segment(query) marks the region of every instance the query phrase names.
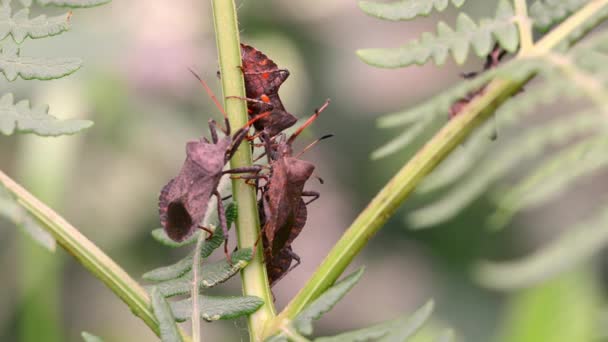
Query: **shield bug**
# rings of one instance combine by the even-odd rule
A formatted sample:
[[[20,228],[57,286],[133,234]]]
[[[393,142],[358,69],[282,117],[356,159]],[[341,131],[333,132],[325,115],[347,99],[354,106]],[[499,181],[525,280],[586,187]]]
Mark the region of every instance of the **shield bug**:
[[[289,76],[289,71],[286,69],[281,69],[269,58],[263,53],[251,46],[245,44],[241,44],[242,69],[245,83],[246,97],[241,99],[246,100],[248,104],[248,112],[251,118],[263,113],[269,112],[270,114],[266,117],[257,121],[254,125],[256,131],[263,132],[271,138],[285,129],[291,127],[297,122],[297,118],[292,114],[286,111],[278,94],[279,89],[282,84]]]
[[[299,265],[299,259],[291,248],[291,244],[301,231],[305,224],[307,217],[306,205],[319,197],[319,193],[304,190],[305,184],[313,174],[315,167],[312,163],[305,161],[293,156],[292,144],[296,137],[308,126],[312,123],[329,104],[329,99],[302,126],[287,139],[285,135],[278,136],[278,141],[273,142],[269,139],[264,139],[268,156],[271,161],[268,179],[262,190],[261,211],[264,251],[270,281],[272,285],[288,271],[292,260],[296,260]],[[309,145],[303,152],[322,139],[332,136],[327,135]],[[304,202],[303,197],[313,197],[308,202]]]
[[[245,173],[256,173],[261,170],[261,166],[255,166],[224,170],[225,165],[231,158],[236,149],[247,135],[248,129],[258,118],[249,121],[245,127],[241,128],[231,135],[229,121],[225,117],[225,137],[219,139],[217,131],[218,127],[215,121],[210,120],[209,125],[211,141],[205,138],[195,141],[191,141],[186,144],[186,159],[178,175],[170,181],[162,188],[159,199],[159,206],[160,222],[168,236],[175,241],[182,241],[192,234],[203,218],[207,208],[210,197],[214,195],[218,197],[218,214],[221,227],[226,238],[225,251],[228,255],[227,242],[227,228],[225,214],[221,196],[217,190],[221,177],[226,174]],[[204,81],[193,72],[209,92],[215,102],[219,105]],[[218,106],[224,115],[223,109]]]

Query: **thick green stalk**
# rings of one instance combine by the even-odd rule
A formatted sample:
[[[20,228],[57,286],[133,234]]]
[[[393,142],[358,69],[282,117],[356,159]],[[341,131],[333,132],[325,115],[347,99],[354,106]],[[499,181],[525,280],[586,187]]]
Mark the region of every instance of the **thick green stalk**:
[[[225,108],[232,127],[241,127],[245,125],[248,119],[246,102],[240,99],[225,97],[230,96],[245,97],[244,81],[241,69],[241,58],[238,26],[235,6],[233,0],[212,0],[216,36],[222,82],[222,88],[225,99]],[[250,340],[255,341],[260,341],[266,323],[275,316],[273,301],[263,261],[262,247],[259,243],[253,259],[249,265],[241,272],[244,294],[262,298],[265,303],[258,311],[249,316],[249,324]],[[233,195],[238,207],[237,229],[239,248],[255,246],[260,231],[255,189],[242,180],[233,179]],[[242,144],[234,155],[231,161],[231,168],[252,166],[251,148],[249,144]]]
[[[364,210],[355,220],[327,256],[305,285],[288,305],[268,326],[264,336],[271,336],[279,332],[303,309],[333,284],[375,233],[382,227],[395,211],[427,174],[457,146],[464,140],[473,129],[487,118],[502,103],[526,84],[529,79],[520,81],[496,79],[488,84],[483,94],[471,102],[456,118],[452,120],[431,139],[380,191]],[[547,53],[596,13],[608,4],[608,0],[597,0],[591,2],[549,33],[537,44],[531,46],[527,53],[520,56],[540,56]]]
[[[73,256],[87,269],[98,278],[126,303],[134,314],[139,317],[158,335],[159,331],[159,325],[152,311],[149,297],[143,288],[109,257],[63,218],[16,183],[0,170],[0,182],[9,192],[13,194],[20,204],[46,228],[66,251]],[[191,341],[190,337],[182,333],[184,342]]]

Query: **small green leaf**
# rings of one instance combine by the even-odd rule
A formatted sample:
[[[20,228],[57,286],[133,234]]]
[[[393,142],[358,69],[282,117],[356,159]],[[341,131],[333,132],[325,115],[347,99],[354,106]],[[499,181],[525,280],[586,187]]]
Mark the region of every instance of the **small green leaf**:
[[[151,281],[164,281],[181,277],[192,269],[192,261],[193,255],[191,252],[190,254],[176,263],[172,265],[167,266],[158,268],[145,273],[142,276],[143,279]]]
[[[236,318],[251,314],[264,304],[263,300],[254,296],[241,296],[221,297],[200,295],[199,298],[201,318],[207,321],[211,321]],[[170,303],[176,320],[180,321],[185,321],[191,317],[192,309],[192,298],[187,299]]]
[[[249,248],[238,250],[232,254],[232,266],[228,261],[224,259],[214,263],[203,264],[199,286],[206,288],[213,287],[229,279],[245,267],[251,259],[253,251]],[[159,283],[154,286],[166,297],[186,294],[190,292],[192,284],[192,274],[191,269],[185,274],[179,278]]]
[[[48,114],[48,106],[43,106],[31,109],[29,101],[23,100],[14,105],[13,95],[9,93],[0,97],[0,133],[7,135],[11,135],[15,132],[22,133],[32,133],[42,136],[53,136],[68,135],[76,133],[92,126],[93,122],[86,120],[78,120],[74,119],[66,120],[60,120]]]
[[[460,13],[457,20],[456,31],[452,30],[447,24],[439,22],[436,36],[429,33],[424,33],[419,40],[415,40],[400,48],[372,49],[357,50],[357,54],[365,63],[382,68],[396,68],[408,66],[414,64],[425,64],[432,57],[437,65],[441,65],[446,61],[447,52],[451,51],[455,61],[459,64],[465,63],[468,53],[469,45],[473,45],[475,53],[480,57],[485,57],[490,53],[493,45],[493,39],[496,39],[500,46],[509,52],[517,51],[519,37],[516,25],[513,19],[514,11],[508,0],[500,0],[495,18],[481,20],[478,26],[465,13]]]
[[[165,232],[163,228],[158,228],[153,230],[152,230],[151,234],[154,239],[158,242],[164,245],[175,248],[190,245],[195,243],[198,237],[201,232],[200,230],[195,231],[191,236],[180,242],[176,242],[169,238]]]
[[[170,306],[165,299],[157,289],[153,287],[150,292],[154,314],[159,322],[160,330],[160,337],[163,342],[178,342],[182,341],[177,325]]]
[[[324,314],[332,309],[335,304],[343,298],[346,294],[360,279],[364,271],[363,267],[346,277],[342,280],[336,283],[315,300],[308,305],[294,320],[294,325],[297,331],[305,335],[311,335],[313,331],[312,321],[320,319],[319,318]]]
[[[37,3],[44,6],[50,5],[51,6],[65,7],[78,8],[93,7],[98,6],[109,3],[112,0],[36,0]]]
[[[9,3],[4,3],[0,8],[0,42],[10,34],[13,38],[15,42],[20,43],[24,41],[26,37],[35,38],[42,38],[57,35],[70,29],[70,23],[69,19],[72,13],[66,13],[59,16],[49,17],[42,15],[32,19],[29,18],[30,11],[28,7],[20,10],[11,17],[11,9]]]
[[[392,341],[400,342],[405,341],[416,333],[429,318],[433,310],[433,302],[429,301],[414,313],[410,315],[405,315],[389,321],[384,322],[365,328],[352,331],[329,337],[323,337],[315,339],[315,342],[352,342],[375,341],[381,341],[385,342]]]
[[[433,8],[437,11],[444,11],[448,5],[448,0],[401,0],[388,3],[379,3],[367,1],[359,1],[359,8],[369,15],[382,19],[395,21],[412,19],[418,16],[427,16],[432,12]],[[466,0],[452,0],[453,5],[456,7],[460,7]]]
[[[32,79],[47,80],[60,78],[71,74],[77,70],[82,66],[82,61],[77,58],[48,58],[26,57],[20,56],[20,48],[11,40],[4,40],[0,49],[0,70],[5,76],[7,80],[14,81],[18,76],[27,80]]]
[[[82,337],[85,342],[105,342],[101,338],[84,331],[81,334]]]
[[[538,251],[519,260],[504,262],[480,262],[474,270],[475,277],[479,283],[488,288],[503,290],[509,290],[532,286],[585,263],[600,252],[608,243],[608,210],[604,210],[597,216],[578,224]]]

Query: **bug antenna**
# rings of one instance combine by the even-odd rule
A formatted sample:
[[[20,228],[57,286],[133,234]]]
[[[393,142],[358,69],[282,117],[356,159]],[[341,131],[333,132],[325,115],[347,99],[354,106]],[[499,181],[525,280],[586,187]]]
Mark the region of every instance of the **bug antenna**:
[[[205,89],[207,93],[211,98],[224,117],[225,118],[227,118],[227,115],[224,109],[219,102],[217,98],[206,82],[193,70],[193,69],[189,68],[188,69],[199,81],[203,86]]]
[[[298,158],[307,151],[311,148],[313,147],[321,141],[332,137],[334,136],[333,134],[329,134],[321,137],[312,142],[308,145],[300,152],[294,157],[297,158]],[[321,183],[323,183],[322,180]]]
[[[290,137],[287,142],[288,144],[292,144],[295,139],[300,133],[317,119],[321,112],[325,110],[329,104],[331,99],[327,99],[321,107],[315,110],[313,115],[304,122]]]

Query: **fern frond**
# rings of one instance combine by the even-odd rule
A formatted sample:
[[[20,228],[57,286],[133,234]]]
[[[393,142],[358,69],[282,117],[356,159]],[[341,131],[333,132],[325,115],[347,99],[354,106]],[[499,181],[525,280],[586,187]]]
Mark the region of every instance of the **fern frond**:
[[[43,106],[31,109],[29,101],[23,100],[15,104],[13,95],[9,93],[0,97],[0,133],[6,135],[10,135],[15,132],[24,133],[32,133],[42,136],[53,136],[68,135],[76,133],[92,126],[93,122],[86,120],[79,120],[75,119],[65,120],[60,120],[48,114],[48,106]]]
[[[548,147],[561,144],[579,135],[597,127],[597,118],[586,116],[573,116],[561,119],[527,130],[524,135],[518,138],[496,155],[486,159],[471,172],[466,179],[459,181],[456,186],[438,201],[414,211],[409,216],[409,222],[416,228],[422,228],[438,224],[454,217],[484,193],[489,186],[506,175],[511,170],[523,162],[530,160],[542,154]]]
[[[564,271],[572,268],[588,260],[602,250],[604,246],[608,244],[608,209],[588,221],[580,223],[548,245],[531,255],[520,260],[507,262],[481,262],[475,270],[475,276],[479,283],[487,287],[505,290],[531,286],[554,276]]]
[[[608,165],[608,156],[605,152],[608,147],[608,138],[601,135],[587,139],[557,153],[536,168],[517,184],[512,186],[507,190],[495,195],[498,199],[497,210],[488,220],[490,228],[497,229],[504,227],[514,215],[518,211],[524,208],[530,209],[547,201],[557,196],[578,179]]]
[[[537,0],[530,6],[529,13],[535,27],[541,30],[546,30],[552,26],[559,23],[569,15],[575,12],[591,0],[560,0],[556,1],[552,0]]]
[[[200,304],[200,316],[206,321],[212,321],[228,319],[232,319],[251,314],[264,304],[263,300],[254,296],[240,296],[224,297],[200,295],[198,300]],[[176,320],[182,322],[190,318],[192,314],[192,298],[179,301],[171,302],[170,305]]]
[[[514,61],[503,65],[483,73],[477,77],[464,81],[432,99],[406,111],[386,115],[379,119],[378,126],[382,128],[395,127],[409,125],[402,133],[372,153],[372,158],[377,159],[382,158],[395,153],[406,146],[415,139],[436,120],[447,120],[449,111],[452,105],[457,101],[468,96],[473,92],[478,91],[493,78],[498,76],[510,79],[518,79],[527,76],[529,73],[541,68],[539,60],[529,59],[528,60]]]
[[[159,323],[160,329],[160,336],[162,341],[171,342],[181,342],[183,341],[181,337],[170,306],[166,300],[156,288],[151,288],[150,294],[154,313]]]
[[[379,3],[367,1],[360,1],[358,4],[361,10],[370,15],[381,19],[394,21],[409,20],[419,16],[428,16],[434,9],[439,12],[443,11],[447,8],[450,1],[448,0],[402,0],[389,3]],[[464,4],[465,0],[451,0],[451,3],[457,8],[461,7]]]
[[[0,42],[10,34],[17,43],[23,42],[27,37],[34,38],[42,38],[57,35],[70,29],[70,20],[71,13],[67,13],[59,16],[49,17],[42,15],[32,19],[29,18],[30,11],[28,7],[20,10],[11,17],[11,10],[9,3],[5,3],[0,6]]]
[[[466,60],[471,45],[477,56],[484,57],[488,55],[496,42],[504,49],[509,52],[516,52],[519,42],[518,30],[514,20],[514,10],[508,0],[500,0],[498,6],[495,18],[489,19],[483,19],[477,24],[466,14],[460,13],[457,19],[456,30],[451,29],[447,24],[440,22],[437,28],[437,35],[424,32],[420,40],[415,40],[400,48],[384,49],[366,49],[356,51],[359,58],[369,65],[385,68],[397,68],[417,64],[421,65],[427,63],[432,57],[436,65],[444,64],[450,51],[456,63],[463,64]]]
[[[30,79],[47,80],[60,78],[71,74],[79,69],[82,65],[82,61],[77,58],[48,58],[26,57],[20,56],[20,47],[10,40],[6,39],[1,43],[0,52],[0,70],[5,76],[8,81],[13,81],[19,76],[24,79],[28,80]]]

